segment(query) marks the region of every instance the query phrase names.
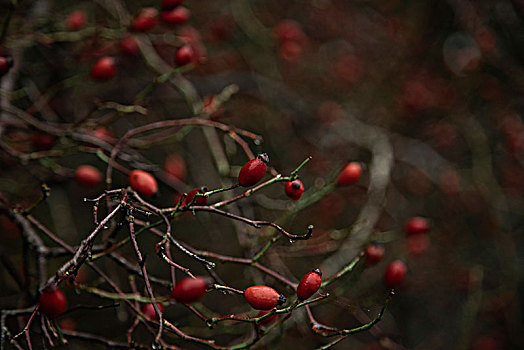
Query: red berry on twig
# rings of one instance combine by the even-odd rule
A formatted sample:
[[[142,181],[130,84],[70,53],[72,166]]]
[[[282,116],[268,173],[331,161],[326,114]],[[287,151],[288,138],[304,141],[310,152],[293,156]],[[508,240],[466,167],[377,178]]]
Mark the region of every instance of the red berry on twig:
[[[155,311],[153,303],[146,303],[148,304],[143,304],[141,311],[146,317],[152,320],[157,320],[158,322],[158,317]],[[163,305],[159,303],[157,303],[157,305],[162,314],[164,311]]]
[[[150,196],[154,194],[158,191],[158,187],[156,179],[149,173],[145,171],[141,170],[132,170],[129,175],[129,184],[133,189],[141,194],[146,196]]]
[[[197,301],[201,299],[204,295],[206,291],[207,287],[207,283],[205,279],[201,277],[191,278],[192,277],[187,277],[176,283],[171,292],[171,297],[180,303],[189,304]]]
[[[247,288],[244,292],[244,297],[247,302],[254,308],[260,310],[269,310],[279,305],[285,304],[286,298],[281,294],[280,294],[274,289],[268,286],[254,286]]]
[[[404,279],[406,274],[407,268],[404,262],[400,260],[396,260],[391,262],[386,269],[384,277],[385,282],[388,287],[395,287],[399,285]]]
[[[193,201],[192,205],[202,206],[207,204],[207,197],[199,196],[198,195],[194,201],[193,200],[194,196],[195,197],[196,193],[203,193],[207,191],[207,190],[206,186],[201,188],[196,188],[189,192],[182,204],[181,206],[186,206],[190,204]]]
[[[301,197],[304,191],[304,187],[303,182],[298,179],[295,180],[286,182],[285,187],[285,192],[288,197],[295,201],[299,200]]]
[[[241,186],[245,187],[249,187],[254,185],[260,181],[263,177],[266,171],[267,165],[269,158],[267,154],[264,153],[257,156],[256,158],[249,161],[242,167],[238,177],[238,181]]]
[[[319,269],[316,269],[304,275],[300,282],[297,288],[297,296],[299,300],[305,300],[307,299],[317,292],[320,287],[321,283],[321,278],[322,274]]]
[[[59,316],[65,312],[67,305],[66,298],[62,291],[58,289],[49,289],[42,292],[39,298],[39,309],[42,314],[50,318],[55,318]]]

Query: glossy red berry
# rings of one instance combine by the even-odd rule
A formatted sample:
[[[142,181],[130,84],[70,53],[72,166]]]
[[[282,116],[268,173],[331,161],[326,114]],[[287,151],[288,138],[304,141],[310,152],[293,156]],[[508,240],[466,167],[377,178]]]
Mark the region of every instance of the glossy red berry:
[[[180,5],[185,1],[183,0],[162,0],[161,2],[161,6],[162,10],[169,10],[174,8]]]
[[[42,314],[50,318],[55,318],[61,315],[65,312],[67,305],[66,297],[61,290],[57,289],[49,289],[42,292],[39,298],[39,309]]]
[[[269,158],[267,154],[263,153],[264,154],[259,154],[256,158],[249,161],[241,168],[238,178],[238,181],[241,186],[248,187],[252,186],[259,182],[263,177],[266,171],[267,165]]]
[[[66,25],[68,29],[72,31],[76,31],[82,29],[85,25],[87,21],[87,16],[85,12],[81,11],[74,11],[67,17],[66,21]]]
[[[159,320],[154,307],[153,303],[146,303],[148,304],[143,304],[141,308],[141,311],[148,319],[153,320]],[[164,311],[163,305],[159,303],[156,303],[162,314]]]
[[[189,45],[184,45],[177,49],[177,50],[175,54],[175,62],[177,66],[183,66],[195,60],[195,54],[193,48]]]
[[[6,74],[12,66],[13,64],[11,57],[8,57],[0,56],[0,77]]]
[[[132,29],[139,32],[145,32],[153,29],[157,22],[158,10],[154,8],[143,8],[135,19],[132,25]]]
[[[357,162],[350,162],[343,168],[338,177],[336,182],[337,186],[348,186],[353,184],[357,182],[360,178],[362,174],[362,169],[361,165]]]
[[[244,292],[244,297],[247,302],[254,308],[260,310],[269,310],[279,305],[285,304],[286,298],[281,294],[280,294],[274,289],[268,286],[254,286],[247,288]]]
[[[133,36],[129,35],[121,39],[119,43],[119,47],[121,52],[126,55],[133,56],[138,54],[139,52],[139,47],[136,41]]]
[[[369,266],[374,265],[381,261],[385,253],[385,249],[383,245],[375,244],[371,244],[366,248],[365,252],[366,258],[366,265]]]
[[[90,72],[90,76],[93,80],[98,81],[105,81],[110,79],[116,75],[116,67],[114,59],[106,56],[99,59],[93,66]]]
[[[154,194],[158,191],[158,187],[156,179],[149,173],[145,171],[141,170],[132,170],[129,175],[129,184],[133,189],[141,194],[146,196],[150,196]]]
[[[180,25],[185,23],[189,20],[190,16],[190,11],[186,8],[182,6],[180,6],[171,10],[162,12],[161,15],[161,19],[166,23],[173,25]]]
[[[192,201],[194,202],[190,205],[195,205],[199,206],[206,205],[207,203],[207,197],[199,196],[198,195],[194,201],[193,201],[193,197],[194,199],[196,193],[205,193],[208,189],[204,187],[201,188],[196,188],[189,192],[182,204],[182,206],[186,206],[189,205]]]
[[[297,288],[297,296],[300,301],[305,300],[309,298],[319,290],[321,283],[321,278],[322,274],[319,269],[316,269],[310,272],[303,276]]]
[[[299,200],[301,197],[304,191],[304,187],[303,182],[298,179],[295,180],[286,182],[285,187],[285,192],[288,197],[295,201]]]
[[[385,272],[384,277],[385,284],[389,287],[395,287],[399,285],[404,279],[406,274],[407,268],[404,262],[400,260],[395,260],[388,265]]]
[[[420,217],[411,217],[406,223],[405,228],[405,232],[408,236],[410,235],[427,232],[429,229],[429,222],[426,218]]]
[[[76,168],[75,175],[76,179],[79,184],[89,187],[96,187],[102,180],[102,175],[100,171],[96,167],[89,165],[82,165]]]
[[[167,174],[176,178],[181,181],[185,179],[187,174],[187,170],[185,162],[183,158],[176,154],[174,154],[165,159],[164,165],[164,169]]]
[[[275,321],[277,319],[278,315],[279,314],[274,314],[270,316],[266,318],[265,318],[259,322],[259,324],[264,325],[268,325]],[[272,311],[270,310],[260,310],[257,315],[256,318],[261,317],[265,315],[270,312]]]
[[[192,277],[187,277],[177,282],[171,292],[171,297],[180,303],[189,304],[197,301],[201,299],[204,295],[206,291],[207,287],[207,283],[205,279],[201,277],[191,278]]]

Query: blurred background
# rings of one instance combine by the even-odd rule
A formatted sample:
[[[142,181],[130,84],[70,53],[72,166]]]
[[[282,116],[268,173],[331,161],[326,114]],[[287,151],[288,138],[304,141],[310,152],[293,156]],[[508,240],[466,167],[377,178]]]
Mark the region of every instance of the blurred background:
[[[3,201],[0,236],[0,309],[19,309],[35,305],[40,284],[34,253],[13,221],[12,208],[28,209],[42,197],[41,183],[49,185],[51,195],[33,209],[32,216],[70,245],[78,245],[93,229],[92,204],[83,200],[99,196],[106,187],[102,178],[87,186],[74,176],[78,165],[92,165],[105,176],[111,149],[128,130],[153,122],[198,117],[254,133],[253,137],[240,134],[252,154],[268,153],[271,167],[265,179],[277,174],[289,175],[308,155],[313,159],[298,173],[306,191],[298,202],[288,199],[280,182],[226,208],[250,219],[275,221],[292,233],[303,234],[308,224],[316,226],[312,238],[306,241],[278,240],[259,261],[296,284],[304,274],[319,266],[326,278],[335,274],[371,243],[378,242],[386,249],[383,259],[371,267],[361,261],[355,270],[324,289],[331,297],[310,307],[317,321],[343,330],[368,322],[380,312],[389,289],[383,278],[389,263],[400,258],[408,268],[382,320],[370,330],[344,338],[332,349],[523,349],[523,333],[524,175],[524,1],[339,0],[281,1],[262,0],[110,1],[0,1],[0,56],[13,60],[0,65],[0,191]],[[146,169],[159,180],[159,195],[146,199],[158,207],[173,207],[178,194],[203,186],[213,189],[235,184],[239,170],[251,156],[229,133],[205,126],[186,126],[141,134],[123,148],[112,175],[112,188],[127,187],[129,170]],[[208,212],[178,216],[173,222],[173,236],[195,249],[250,259],[275,235],[270,229],[257,229]],[[59,327],[90,333],[123,342],[135,316],[123,303],[115,308],[70,311],[56,320]],[[231,346],[254,336],[251,324],[225,322],[211,329],[187,309],[171,301],[164,302],[166,318],[190,335],[217,340],[218,345]],[[303,307],[252,347],[259,349],[314,349],[332,341],[313,333]],[[293,288],[247,265],[220,263],[213,271],[223,283],[242,290],[253,284],[269,284],[292,299]],[[111,290],[105,282],[84,266],[75,282],[61,284],[69,305],[106,305],[108,301],[74,283]],[[196,307],[206,315],[257,315],[240,296],[209,291]],[[153,252],[159,237],[147,232],[138,239],[151,273],[169,281],[169,266]],[[109,258],[95,262],[126,292],[131,292],[127,271]],[[359,181],[349,186],[333,186],[340,171],[350,161],[360,162],[364,172]],[[173,259],[198,275],[210,276],[202,265],[173,248]],[[430,228],[414,239],[406,233],[406,222],[415,216],[426,218]],[[94,244],[122,241],[128,232],[115,223]],[[45,280],[71,257],[65,256],[47,258]],[[97,75],[93,67],[101,57],[111,57],[114,67]],[[13,335],[26,325],[22,317],[9,317],[5,324]],[[151,344],[152,336],[142,324],[133,335],[139,343]],[[184,349],[207,348],[169,335],[168,342]],[[210,197],[210,204],[243,192],[237,189]],[[118,253],[136,264],[135,251],[127,244]],[[92,348],[87,342],[71,338],[65,348]],[[33,340],[44,347],[40,328],[35,326]],[[169,296],[169,286],[156,286],[155,294]],[[184,62],[179,48],[191,47],[191,56]],[[38,231],[46,247],[58,245]],[[141,278],[135,277],[139,293],[146,295]],[[99,215],[108,215],[102,205]]]

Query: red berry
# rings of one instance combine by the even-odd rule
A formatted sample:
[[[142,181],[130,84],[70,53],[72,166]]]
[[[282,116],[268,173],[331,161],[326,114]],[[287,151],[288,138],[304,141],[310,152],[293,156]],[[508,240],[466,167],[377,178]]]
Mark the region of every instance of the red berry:
[[[293,200],[296,201],[300,199],[304,191],[304,186],[302,182],[300,180],[296,179],[297,180],[286,182],[285,187],[285,194]]]
[[[111,131],[106,128],[102,126],[97,128],[93,131],[91,132],[92,136],[93,136],[99,139],[107,142],[112,141],[113,141],[114,137],[114,135]]]
[[[384,246],[377,244],[371,244],[366,248],[365,252],[366,256],[366,265],[369,266],[374,265],[381,261],[385,253],[385,249]]]
[[[247,288],[244,292],[244,297],[247,302],[254,308],[260,310],[269,310],[279,305],[285,303],[286,299],[282,294],[280,294],[274,289],[268,286],[254,286]]]
[[[307,299],[317,292],[320,287],[321,283],[321,278],[322,274],[319,269],[316,269],[304,275],[299,284],[297,288],[297,295],[298,299],[302,301]]]
[[[336,182],[337,186],[348,186],[353,184],[357,182],[360,178],[362,174],[362,169],[361,165],[357,162],[350,162],[343,168],[338,177]]]
[[[75,174],[76,180],[82,185],[89,187],[95,187],[101,182],[102,178],[102,174],[98,169],[93,166],[89,165],[82,165],[76,168]]]
[[[158,322],[158,318],[154,308],[154,305],[151,303],[147,303],[142,306],[141,311],[148,319],[153,320],[157,320]],[[163,305],[161,303],[157,303],[157,305],[162,314],[164,311]]]
[[[43,150],[47,150],[52,148],[55,144],[56,140],[55,136],[49,134],[41,133],[34,133],[32,137],[32,144],[35,148]]]
[[[177,66],[183,66],[195,60],[195,54],[193,48],[189,45],[184,45],[177,49],[176,53],[175,54],[175,62]]]
[[[50,318],[55,318],[59,316],[65,312],[67,305],[66,297],[61,290],[57,289],[49,289],[42,292],[39,298],[39,309],[42,314]]]
[[[121,52],[125,54],[130,56],[137,55],[139,52],[139,48],[137,43],[133,36],[127,35],[129,36],[126,36],[120,40],[119,45]]]
[[[278,23],[274,28],[274,32],[277,38],[281,42],[291,42],[289,41],[295,42],[299,44],[304,44],[306,37],[304,33],[300,24],[292,20],[286,19]]]
[[[146,196],[150,196],[154,194],[158,191],[158,187],[156,179],[149,173],[145,171],[141,170],[132,170],[129,175],[129,183],[132,188],[136,191]]]
[[[429,248],[431,243],[429,237],[426,233],[416,233],[418,234],[413,234],[407,237],[407,249],[410,254],[415,255],[423,255]]]
[[[259,324],[264,325],[268,325],[276,320],[278,316],[278,314],[274,314],[260,321]],[[256,318],[261,317],[265,315],[270,312],[272,311],[270,310],[260,310],[257,315]]]
[[[158,11],[154,8],[143,8],[134,21],[132,25],[133,30],[141,32],[145,32],[150,30],[156,25],[157,21]]]
[[[203,187],[201,188],[196,188],[189,192],[187,196],[183,202],[181,206],[186,206],[190,204],[195,196],[196,193],[203,193],[207,191],[207,187]],[[198,196],[194,201],[192,205],[202,206],[207,204],[207,197]]]
[[[419,233],[424,233],[428,231],[429,229],[429,223],[427,219],[422,217],[412,217],[406,222],[405,231],[405,232],[408,236],[411,235]]]
[[[99,59],[93,66],[90,72],[90,75],[93,80],[100,81],[105,81],[110,79],[115,76],[116,72],[116,67],[114,59],[106,56]]]
[[[8,57],[0,56],[0,77],[6,74],[12,66],[13,64],[11,57]]]
[[[85,25],[87,21],[87,16],[85,12],[81,11],[74,11],[67,17],[66,21],[66,25],[68,29],[72,31],[76,31],[82,29]]]
[[[241,169],[238,177],[238,181],[241,186],[248,187],[252,186],[260,181],[263,177],[266,171],[267,165],[269,159],[267,154],[263,153],[258,155],[257,158],[251,160],[246,163]]]
[[[186,23],[189,19],[190,17],[190,12],[187,8],[180,6],[169,11],[165,11],[161,13],[161,17],[162,21],[172,25],[178,25]]]
[[[162,0],[161,3],[161,8],[164,10],[169,10],[174,8],[179,5],[183,3],[184,0]]]
[[[406,274],[407,268],[404,262],[400,260],[396,260],[391,262],[386,269],[384,277],[385,282],[388,287],[395,287],[399,285],[404,279]]]
[[[173,289],[172,288],[171,297],[180,303],[189,304],[197,301],[201,299],[205,293],[207,288],[207,283],[205,279],[201,277],[191,278],[192,277],[187,277],[177,282]]]
[[[182,182],[185,178],[187,173],[186,166],[184,159],[180,155],[173,154],[166,159],[164,163],[164,169],[166,173],[176,178]]]

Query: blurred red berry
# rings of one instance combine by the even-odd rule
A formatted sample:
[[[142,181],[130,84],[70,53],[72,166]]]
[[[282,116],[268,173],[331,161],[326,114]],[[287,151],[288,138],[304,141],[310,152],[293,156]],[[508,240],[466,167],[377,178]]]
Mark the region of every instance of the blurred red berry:
[[[171,292],[171,297],[180,303],[190,304],[199,300],[203,297],[206,291],[207,287],[207,283],[205,279],[201,277],[191,278],[192,277],[187,277],[177,282]]]
[[[150,30],[154,28],[157,22],[158,12],[155,8],[143,8],[135,19],[132,25],[132,29],[139,32],[145,32]]]
[[[365,251],[366,257],[366,265],[369,266],[374,265],[381,261],[385,253],[385,249],[383,245],[375,244],[372,244],[368,245]]]
[[[126,36],[120,40],[119,44],[120,50],[123,54],[131,56],[136,55],[139,53],[139,47],[136,41],[133,36],[129,35]]]
[[[303,276],[303,277],[299,283],[297,289],[297,295],[298,299],[302,301],[307,299],[317,292],[320,287],[321,283],[321,278],[322,274],[319,269],[316,269],[310,272]]]
[[[0,77],[6,74],[9,70],[12,67],[13,63],[12,59],[9,57],[0,56]]]
[[[180,155],[174,154],[165,159],[164,165],[164,169],[166,173],[182,181],[186,178],[187,173],[186,166],[184,159]]]
[[[153,303],[146,303],[148,304],[143,304],[141,308],[141,312],[149,319],[152,320],[156,320],[158,321],[159,319],[156,313]],[[160,303],[156,303],[161,313],[165,312],[164,311],[164,306]]]
[[[163,22],[173,25],[180,25],[185,23],[189,20],[191,12],[186,8],[182,6],[180,6],[171,10],[162,12],[160,16]]]
[[[61,290],[57,289],[49,289],[42,292],[39,298],[39,309],[42,314],[50,318],[55,318],[61,315],[65,312],[67,305],[66,297]]]
[[[407,237],[407,242],[406,240],[407,248],[408,252],[413,255],[423,255],[427,251],[431,244],[429,236],[425,233],[416,233],[418,234],[413,234]]]
[[[149,173],[145,171],[141,170],[132,170],[129,175],[129,183],[132,188],[136,191],[143,195],[147,196],[151,196],[158,192],[158,187],[156,179]]]
[[[66,21],[66,25],[68,29],[72,31],[76,31],[82,29],[85,25],[87,21],[87,16],[85,12],[79,10],[73,12],[67,17]]]
[[[89,165],[82,165],[77,167],[75,172],[75,176],[78,183],[85,186],[90,187],[96,187],[102,180],[102,175],[100,171],[96,167]]]
[[[46,150],[50,149],[54,146],[56,141],[56,137],[52,135],[44,133],[39,133],[32,134],[32,145],[36,148],[42,150]]]
[[[280,294],[274,289],[268,286],[254,286],[247,288],[244,292],[244,297],[247,302],[254,308],[260,310],[269,310],[279,305],[285,304],[286,298],[281,294]]]
[[[244,187],[248,187],[252,186],[260,181],[263,177],[266,171],[267,165],[269,158],[267,154],[263,153],[264,154],[259,154],[256,158],[249,161],[242,167],[239,174],[238,179],[239,184]]]
[[[353,184],[357,182],[360,178],[362,174],[362,169],[361,165],[357,162],[350,162],[343,168],[338,177],[336,182],[337,186],[348,186]]]
[[[177,66],[183,66],[194,61],[195,59],[195,54],[193,48],[189,45],[185,45],[179,48],[178,48],[175,54],[175,62]]]
[[[411,235],[419,233],[424,233],[428,231],[429,229],[429,222],[426,218],[420,217],[416,216],[418,217],[413,217],[409,219],[406,223],[405,228],[405,232],[408,236]]]
[[[298,179],[295,180],[286,182],[285,187],[285,192],[288,197],[295,201],[299,200],[301,197],[304,191],[304,187],[303,182]]]
[[[114,58],[105,56],[99,59],[95,63],[92,68],[90,72],[90,76],[93,80],[98,81],[105,81],[110,79],[116,75],[116,67]]]
[[[407,268],[404,262],[400,260],[395,260],[388,265],[385,272],[384,276],[384,280],[387,286],[392,288],[398,286],[404,279],[406,274]]]

